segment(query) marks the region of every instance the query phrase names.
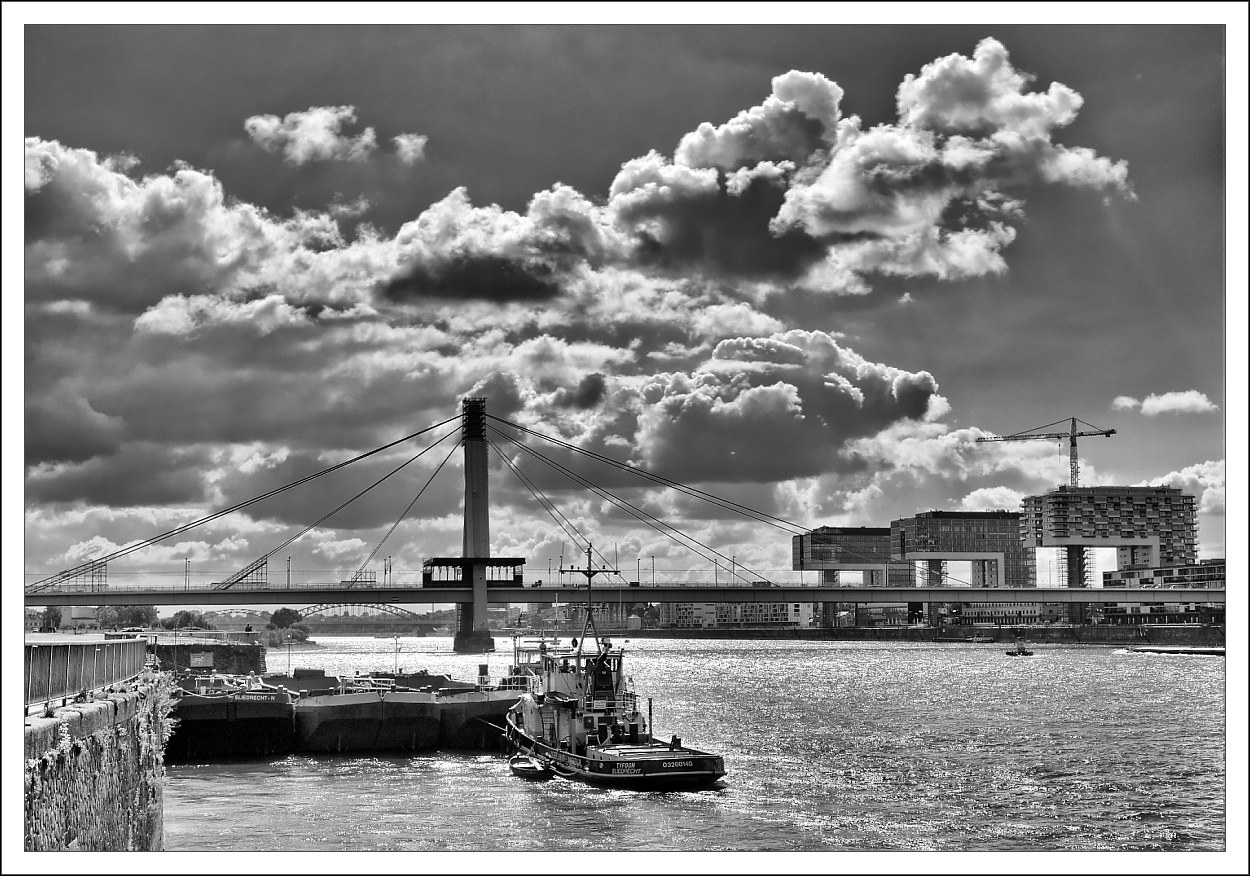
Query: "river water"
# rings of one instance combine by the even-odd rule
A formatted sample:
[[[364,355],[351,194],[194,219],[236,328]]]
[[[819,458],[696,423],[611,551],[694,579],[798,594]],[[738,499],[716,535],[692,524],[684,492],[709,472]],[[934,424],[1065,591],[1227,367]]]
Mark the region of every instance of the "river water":
[[[397,756],[297,755],[274,759],[169,766],[165,798],[164,846],[169,850],[224,851],[881,851],[1221,851],[1225,849],[1225,663],[1222,657],[1135,654],[1122,648],[1039,644],[1030,658],[1007,658],[1004,644],[729,641],[641,639],[627,642],[627,667],[641,697],[653,697],[656,736],[681,735],[687,745],[723,754],[729,775],[712,790],[664,794],[606,790],[559,779],[537,784],[512,777],[502,754],[439,752]],[[456,655],[448,638],[415,638],[393,639],[320,638],[321,648],[291,654],[291,665],[341,672],[422,668],[468,680],[486,660],[492,675],[502,675],[512,659],[508,639],[491,655]],[[269,669],[286,670],[288,654],[270,650]]]

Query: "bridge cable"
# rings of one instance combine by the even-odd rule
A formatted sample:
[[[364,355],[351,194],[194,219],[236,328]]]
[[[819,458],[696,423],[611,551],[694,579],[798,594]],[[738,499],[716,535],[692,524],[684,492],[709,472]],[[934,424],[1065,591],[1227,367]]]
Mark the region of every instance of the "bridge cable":
[[[93,559],[70,569],[64,570],[25,587],[27,593],[36,592],[85,572],[97,566],[125,556],[228,514],[242,509],[290,489],[391,448],[461,418],[459,414],[392,442],[268,492],[166,532],[118,550],[103,557]]]
[[[608,465],[701,499],[724,509],[733,511],[779,529],[797,530],[801,533],[811,532],[809,528],[707,492],[648,471],[639,467],[626,464],[611,458],[492,415],[486,414],[488,418],[533,436],[589,457]]]
[[[699,551],[699,547],[729,564],[733,577],[743,577],[736,572],[737,566],[759,578],[763,577],[744,564],[740,563],[655,516],[602,488],[531,447],[496,429],[497,433],[514,444],[597,494],[685,548],[692,551],[701,558],[715,563],[715,559]],[[698,547],[683,543],[682,539],[692,543]]]
[[[421,489],[414,497],[395,522],[377,544],[373,550],[363,562],[351,580],[349,586],[354,586],[355,582],[359,580],[365,569],[399,525],[405,518],[433,480],[439,473],[455,451],[459,447],[458,443],[453,445],[447,455],[439,464]],[[444,440],[456,432],[451,432],[439,439],[431,448]]]
[[[783,530],[787,527],[800,530],[799,535],[809,535],[813,530],[783,519],[664,477],[552,437],[512,422],[487,414],[488,418],[512,427],[522,432],[584,455],[618,469],[629,472],[665,486],[669,486],[691,497],[701,499],[723,509],[737,512],[754,520]],[[869,551],[840,544],[840,549],[849,554],[853,554],[868,562],[890,564],[893,558],[877,551]],[[945,573],[944,578],[967,583]],[[725,555],[717,553],[723,560]]]
[[[663,535],[672,539],[677,540],[667,529],[671,529],[683,537],[687,537],[684,534],[655,517],[637,508],[624,500],[617,497],[605,489],[598,486],[569,469],[527,446],[522,444],[515,439],[503,433],[496,429],[496,433],[515,444],[521,449],[525,450],[548,465],[554,468],[562,473],[566,476],[590,490],[599,496],[619,506],[629,514]],[[684,548],[692,550],[703,559],[710,561],[715,562],[714,558],[700,554],[698,550],[678,541],[678,544]],[[584,534],[577,530],[576,534],[571,534],[571,537],[576,544],[578,536],[589,545],[590,543]],[[523,477],[518,469],[514,468],[519,477]],[[554,508],[554,504],[548,498],[547,502]],[[600,556],[606,564],[606,559],[600,552]],[[695,544],[702,544],[696,541]],[[502,451],[498,451],[502,455]]]
[[[391,477],[435,447],[448,437],[459,432],[461,427],[457,427],[434,443],[430,445],[351,497],[293,536],[271,550],[245,568],[217,586],[216,590],[228,589],[238,582],[252,570],[267,561],[269,557],[286,547]]]
[[[539,504],[574,543],[584,542],[593,549],[591,542],[577,527],[574,523],[565,516],[546,495],[542,493],[496,443],[488,437],[487,441],[490,445],[517,478],[527,489]],[[601,552],[596,551],[600,556],[606,566],[606,561]],[[618,569],[615,574],[620,574]]]

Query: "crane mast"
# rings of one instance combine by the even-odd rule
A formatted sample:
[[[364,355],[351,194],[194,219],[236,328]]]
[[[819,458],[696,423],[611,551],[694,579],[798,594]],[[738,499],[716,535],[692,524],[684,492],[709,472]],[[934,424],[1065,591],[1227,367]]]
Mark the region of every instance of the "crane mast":
[[[1042,432],[1038,430],[1057,425],[1060,421],[1020,433],[1006,436],[989,436],[976,439],[978,443],[989,442],[1041,439],[1060,439],[1065,438],[1069,439],[1070,486],[1079,486],[1079,465],[1077,445],[1077,437],[1100,436],[1109,437],[1117,433],[1115,429],[1100,429],[1073,417],[1070,420],[1069,432]],[[1077,431],[1077,423],[1090,427],[1090,431]]]
[[[989,436],[976,439],[978,443],[989,442],[1046,439],[1069,439],[1070,487],[1079,486],[1079,464],[1076,438],[1094,436],[1109,437],[1117,433],[1115,429],[1102,429],[1071,416],[1068,432],[1043,431],[1058,425],[1062,420],[1023,432],[1005,436]],[[1061,584],[1065,586],[1088,587],[1091,565],[1087,547],[1067,546],[1065,550],[1065,563],[1061,565]],[[1078,431],[1077,424],[1089,427],[1087,431]]]

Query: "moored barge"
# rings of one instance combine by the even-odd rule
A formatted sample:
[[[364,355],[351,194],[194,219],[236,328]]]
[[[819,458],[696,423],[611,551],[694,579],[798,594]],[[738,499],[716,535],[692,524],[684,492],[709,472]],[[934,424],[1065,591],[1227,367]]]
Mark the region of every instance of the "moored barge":
[[[297,695],[283,687],[268,684],[255,676],[234,676],[209,673],[200,675],[185,675],[176,679],[177,689],[173,717],[178,720],[166,748],[166,757],[174,762],[216,756],[269,756],[289,753],[297,747],[294,712]]]

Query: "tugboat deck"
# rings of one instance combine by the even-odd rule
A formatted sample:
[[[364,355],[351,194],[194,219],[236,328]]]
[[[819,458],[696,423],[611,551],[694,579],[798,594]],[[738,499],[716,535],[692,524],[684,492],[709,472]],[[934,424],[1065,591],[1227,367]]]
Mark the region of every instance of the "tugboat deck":
[[[669,760],[676,757],[707,756],[707,753],[682,747],[670,748],[668,744],[658,743],[653,745],[624,743],[618,744],[596,745],[588,749],[588,756],[594,760],[596,755],[629,760]]]

